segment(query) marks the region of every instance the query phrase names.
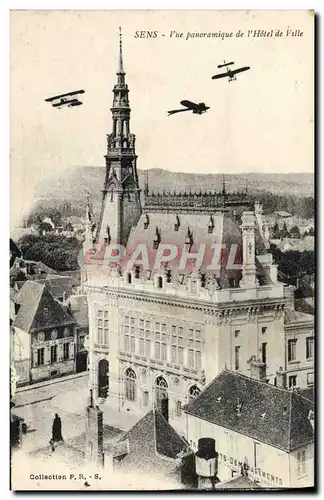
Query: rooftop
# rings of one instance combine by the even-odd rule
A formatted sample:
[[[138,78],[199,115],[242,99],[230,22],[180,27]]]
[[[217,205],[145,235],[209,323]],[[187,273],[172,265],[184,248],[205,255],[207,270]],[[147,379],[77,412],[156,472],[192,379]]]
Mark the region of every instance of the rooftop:
[[[314,410],[313,403],[295,391],[289,391],[228,370],[223,370],[194,400],[184,406],[184,411],[193,416],[246,436],[287,452],[310,443],[314,440],[313,428],[308,418],[310,410]],[[241,405],[241,410],[237,411],[237,404]]]
[[[19,328],[28,333],[39,330],[63,325],[74,324],[75,320],[69,315],[60,303],[51,293],[44,284],[40,284],[33,281],[26,281],[15,297],[15,303],[20,306],[12,326]]]
[[[154,472],[165,475],[172,474],[179,466],[178,460],[181,454],[189,452],[193,453],[190,449],[189,445],[171,426],[158,411],[154,409],[150,411],[139,421],[123,436],[117,442],[114,449],[114,455],[119,466],[123,466],[131,470],[137,469],[144,473]],[[121,444],[127,444],[128,453],[125,453],[126,448]],[[118,449],[122,449],[121,453]]]

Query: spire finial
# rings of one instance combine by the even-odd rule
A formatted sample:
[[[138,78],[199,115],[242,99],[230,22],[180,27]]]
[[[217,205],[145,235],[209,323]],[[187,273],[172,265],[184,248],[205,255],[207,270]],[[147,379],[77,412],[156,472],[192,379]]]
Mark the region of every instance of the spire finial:
[[[123,74],[124,72],[123,61],[122,44],[122,31],[120,26],[119,28],[119,67],[118,72],[119,74]]]

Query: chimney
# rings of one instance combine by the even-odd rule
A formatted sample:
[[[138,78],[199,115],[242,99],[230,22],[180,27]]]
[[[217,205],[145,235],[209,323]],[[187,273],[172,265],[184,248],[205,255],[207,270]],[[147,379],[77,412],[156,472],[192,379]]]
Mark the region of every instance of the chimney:
[[[287,377],[285,372],[284,372],[282,367],[280,367],[278,371],[277,369],[276,376],[276,386],[281,388],[286,389],[286,381]]]
[[[262,360],[257,360],[255,356],[252,356],[250,360],[248,362],[250,366],[250,374],[251,378],[264,382],[266,382],[266,364],[261,361]]]
[[[214,490],[215,484],[219,482],[217,475],[218,471],[218,454],[215,449],[215,440],[211,438],[200,438],[198,441],[198,450],[195,455],[195,465],[196,473],[198,477],[198,490]]]
[[[94,462],[99,466],[104,466],[103,440],[103,413],[98,406],[95,406],[93,398],[93,390],[90,390],[89,403],[86,409],[86,455],[89,461]]]
[[[243,260],[242,269],[242,278],[240,282],[240,288],[255,288],[257,285],[256,273],[255,256],[255,233],[256,229],[255,216],[253,212],[249,211],[245,211],[242,215],[242,223],[240,227],[242,231]]]

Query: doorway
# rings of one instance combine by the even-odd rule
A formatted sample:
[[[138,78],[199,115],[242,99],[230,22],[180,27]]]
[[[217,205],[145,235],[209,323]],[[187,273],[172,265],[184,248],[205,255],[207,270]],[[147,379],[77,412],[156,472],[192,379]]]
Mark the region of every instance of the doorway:
[[[168,389],[168,385],[165,379],[161,376],[156,379],[155,387],[156,399],[156,407],[158,411],[162,414],[164,418],[168,421],[169,409],[169,401],[167,389]]]
[[[107,398],[109,391],[109,364],[107,360],[103,359],[99,361],[98,366],[98,397],[101,398]]]

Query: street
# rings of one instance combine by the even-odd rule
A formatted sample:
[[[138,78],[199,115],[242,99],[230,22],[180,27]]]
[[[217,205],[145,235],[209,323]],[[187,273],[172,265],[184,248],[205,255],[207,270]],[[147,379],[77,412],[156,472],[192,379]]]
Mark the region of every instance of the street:
[[[85,375],[77,378],[59,379],[49,385],[34,387],[29,387],[16,393],[15,398],[15,406],[13,409],[14,413],[24,419],[28,429],[27,434],[23,435],[22,451],[32,451],[49,445],[49,441],[52,435],[52,426],[55,413],[58,413],[62,421],[62,430],[63,438],[67,441],[83,433],[85,429],[85,415],[77,415],[56,406],[55,401],[56,396],[73,391],[86,391],[88,383],[88,377],[86,373]],[[86,402],[85,400],[84,411],[85,411]]]

